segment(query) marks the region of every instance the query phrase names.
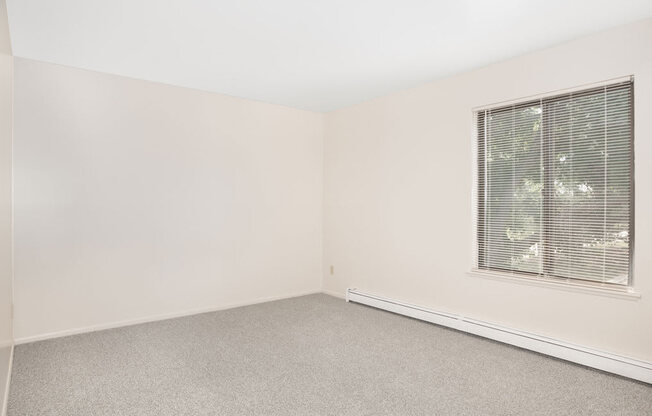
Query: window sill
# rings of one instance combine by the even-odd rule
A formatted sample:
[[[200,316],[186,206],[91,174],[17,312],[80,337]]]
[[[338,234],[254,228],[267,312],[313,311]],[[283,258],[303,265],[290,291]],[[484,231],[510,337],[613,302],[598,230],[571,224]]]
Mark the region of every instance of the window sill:
[[[525,275],[511,274],[482,270],[474,268],[467,272],[468,275],[478,277],[529,285],[540,286],[555,289],[599,295],[616,298],[632,300],[637,300],[641,298],[641,294],[631,287],[627,286],[616,286],[607,284],[577,281],[572,281],[560,280],[543,277],[533,277]]]

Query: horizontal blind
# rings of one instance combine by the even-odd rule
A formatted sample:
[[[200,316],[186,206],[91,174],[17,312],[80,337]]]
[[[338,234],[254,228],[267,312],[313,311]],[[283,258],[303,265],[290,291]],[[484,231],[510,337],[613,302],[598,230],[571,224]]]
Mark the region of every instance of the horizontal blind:
[[[478,267],[484,269],[628,285],[630,273],[633,208],[633,82],[625,82],[548,98],[480,111],[477,115],[478,145]]]

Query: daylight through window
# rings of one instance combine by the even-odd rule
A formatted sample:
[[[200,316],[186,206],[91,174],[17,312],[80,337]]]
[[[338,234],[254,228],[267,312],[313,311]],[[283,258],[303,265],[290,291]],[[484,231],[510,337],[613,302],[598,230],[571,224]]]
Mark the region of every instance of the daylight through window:
[[[633,242],[633,81],[629,81],[477,112],[478,172],[477,265],[479,269],[566,279],[577,279],[624,285],[631,283],[631,263]]]

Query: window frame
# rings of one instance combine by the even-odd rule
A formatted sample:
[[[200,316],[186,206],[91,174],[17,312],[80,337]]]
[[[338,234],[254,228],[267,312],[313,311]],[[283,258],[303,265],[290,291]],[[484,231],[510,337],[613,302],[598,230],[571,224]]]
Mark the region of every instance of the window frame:
[[[635,98],[634,75],[604,81],[517,99],[472,108],[473,172],[472,211],[473,215],[472,224],[472,265],[470,274],[485,277],[503,279],[524,283],[540,284],[567,289],[594,292],[600,294],[614,294],[628,298],[639,298],[640,294],[635,289],[635,131]],[[486,163],[479,150],[480,142],[487,133],[479,129],[480,123],[485,116],[485,110],[498,111],[516,106],[523,106],[536,103],[544,107],[546,102],[551,102],[572,93],[584,93],[623,83],[631,83],[630,103],[629,107],[631,124],[630,143],[630,162],[629,250],[629,262],[627,284],[597,281],[583,278],[556,276],[545,273],[523,272],[504,269],[482,267],[484,254],[479,243],[483,237],[485,218],[482,214],[485,209],[485,190],[481,185],[485,183]],[[550,184],[552,168],[548,165],[550,158],[542,155],[544,166],[544,184]],[[542,212],[549,208],[550,202],[544,194],[542,206]],[[546,270],[545,256],[542,260],[542,270]],[[542,229],[542,241],[545,237],[546,231]],[[545,114],[541,121],[545,125],[546,121]],[[550,129],[544,129],[544,136]],[[551,188],[544,185],[544,191]],[[548,146],[542,146],[546,151]]]

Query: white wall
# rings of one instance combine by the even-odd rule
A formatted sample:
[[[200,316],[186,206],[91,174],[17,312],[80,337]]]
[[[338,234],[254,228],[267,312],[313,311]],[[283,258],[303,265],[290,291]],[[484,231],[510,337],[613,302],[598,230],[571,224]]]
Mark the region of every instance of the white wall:
[[[4,406],[6,381],[9,375],[9,364],[12,341],[12,322],[10,312],[11,305],[12,283],[11,222],[11,177],[12,169],[11,165],[12,151],[12,70],[13,60],[9,36],[9,32],[5,1],[0,0],[0,414]]]
[[[321,289],[341,293],[348,287],[496,323],[652,362],[652,257],[644,254],[652,250],[652,201],[646,181],[652,174],[652,125],[652,109],[652,20],[647,20],[324,115],[218,95],[16,58],[14,111],[15,255],[15,337],[23,341],[54,333],[305,293]],[[631,74],[636,75],[636,238],[635,285],[642,298],[629,300],[467,276],[472,260],[472,107],[576,86]],[[322,248],[322,206],[324,235]]]
[[[325,290],[341,293],[348,287],[420,305],[488,321],[652,362],[652,250],[652,195],[649,181],[652,173],[652,20],[647,20],[401,92],[328,114],[325,137],[324,261],[323,274]],[[636,230],[635,285],[642,297],[637,301],[487,279],[466,275],[472,264],[472,108],[478,106],[614,78],[635,74]],[[334,265],[334,275],[329,275],[329,265]]]
[[[319,291],[321,287],[323,114],[305,111],[17,58],[14,67],[15,281],[15,336],[18,341],[63,331],[96,326]]]

